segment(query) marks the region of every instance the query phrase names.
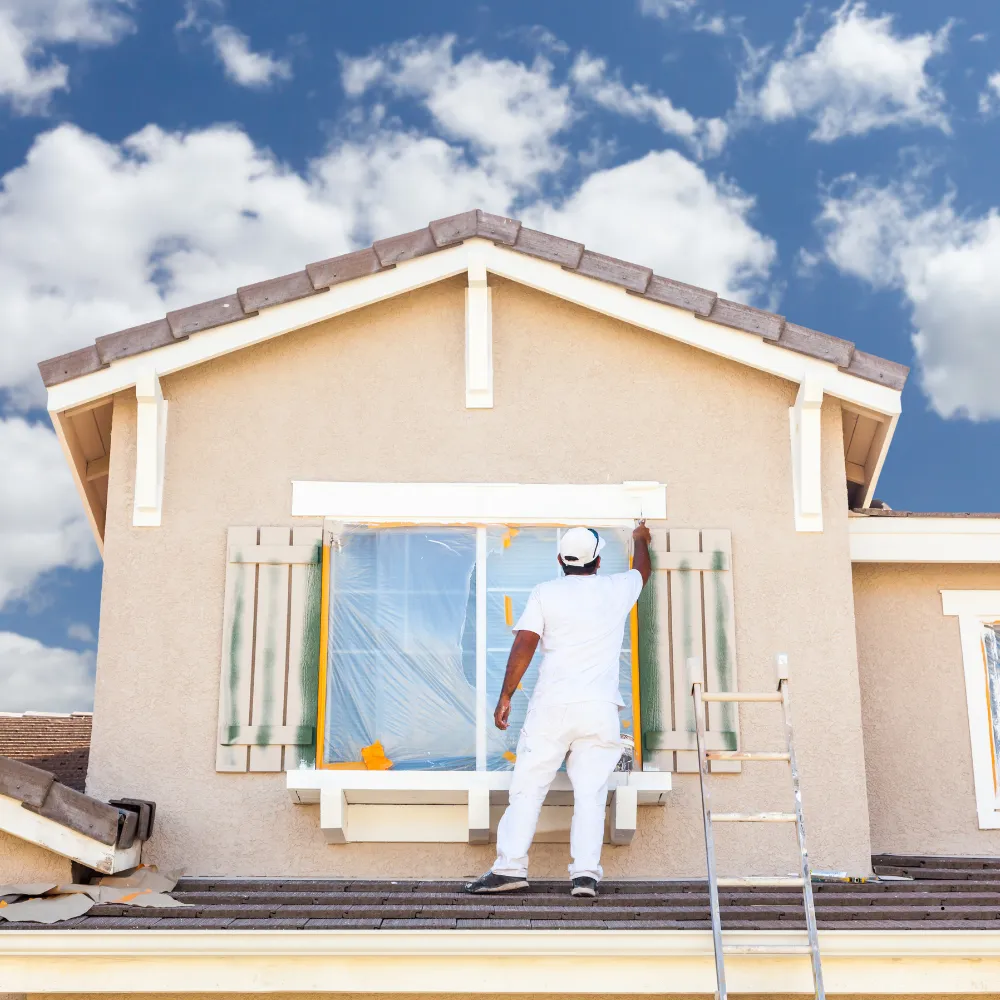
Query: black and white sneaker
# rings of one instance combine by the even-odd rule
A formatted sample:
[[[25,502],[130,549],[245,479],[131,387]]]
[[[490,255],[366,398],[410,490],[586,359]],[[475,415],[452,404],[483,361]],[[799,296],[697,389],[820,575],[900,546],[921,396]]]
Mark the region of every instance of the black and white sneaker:
[[[571,895],[575,897],[595,897],[598,895],[597,888],[597,880],[588,876],[580,876],[572,878],[572,884]]]
[[[465,892],[473,894],[497,893],[529,888],[529,883],[525,877],[509,876],[502,875],[489,871],[473,882],[465,884]]]

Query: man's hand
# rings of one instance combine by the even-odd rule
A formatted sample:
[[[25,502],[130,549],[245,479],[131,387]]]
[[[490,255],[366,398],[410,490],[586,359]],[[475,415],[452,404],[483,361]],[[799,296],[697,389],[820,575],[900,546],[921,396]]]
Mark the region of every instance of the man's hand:
[[[494,714],[494,720],[496,728],[500,730],[506,730],[509,725],[509,718],[511,707],[511,699],[506,695],[501,692]]]
[[[632,533],[633,543],[633,555],[632,566],[642,575],[643,585],[648,581],[652,571],[651,559],[649,549],[651,534],[643,518],[637,524]]]

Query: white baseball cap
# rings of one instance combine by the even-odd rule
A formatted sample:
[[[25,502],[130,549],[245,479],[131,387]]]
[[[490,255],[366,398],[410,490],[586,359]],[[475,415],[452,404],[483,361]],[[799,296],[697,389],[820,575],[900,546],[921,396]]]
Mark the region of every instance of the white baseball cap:
[[[596,530],[585,527],[574,527],[567,530],[560,540],[558,552],[564,563],[571,566],[582,566],[590,563],[596,558],[605,546],[605,540],[601,538]]]

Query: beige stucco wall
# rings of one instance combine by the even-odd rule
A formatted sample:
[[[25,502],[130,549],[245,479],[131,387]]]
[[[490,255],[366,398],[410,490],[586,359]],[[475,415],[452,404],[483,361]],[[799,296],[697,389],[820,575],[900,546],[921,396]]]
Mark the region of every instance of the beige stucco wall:
[[[318,828],[318,808],[291,804],[281,774],[217,774],[214,770],[226,531],[233,524],[288,524],[292,479],[433,481],[610,482],[657,479],[667,483],[670,525],[733,531],[739,671],[743,688],[770,686],[773,652],[788,651],[794,671],[795,714],[813,859],[816,866],[868,870],[869,846],[839,404],[829,399],[823,409],[824,533],[804,534],[793,531],[788,410],[797,386],[503,281],[493,281],[495,408],[484,411],[464,408],[464,284],[456,279],[162,379],[170,409],[162,528],[131,527],[136,406],[126,393],[116,399],[94,726],[88,792],[100,796],[133,795],[157,800],[157,830],[144,859],[198,873],[460,878],[478,874],[492,861],[491,849],[456,844],[326,846]],[[705,870],[696,776],[678,774],[668,807],[640,810],[640,827],[632,846],[605,851],[607,877],[698,875]],[[792,830],[756,827],[718,834],[722,869],[763,872],[795,870]],[[790,804],[784,765],[763,764],[718,780],[718,808],[784,808]],[[778,745],[777,712],[760,706],[742,712],[745,747]],[[536,847],[532,870],[538,876],[564,876],[568,848],[557,844]]]
[[[187,993],[73,994],[46,994],[8,995],[11,1000],[105,1000],[209,1000],[318,1000],[335,996],[339,1000],[425,1000],[428,994],[344,993]],[[441,1000],[536,1000],[576,1000],[580,994],[482,994],[450,994],[434,994]],[[982,1000],[984,994],[892,994],[898,1000]],[[649,995],[667,997],[671,1000],[711,1000],[712,994],[683,994],[666,993]],[[636,993],[616,994],[587,994],[589,1000],[634,1000]],[[877,1000],[874,994],[826,994],[830,997],[837,997],[841,1000]],[[775,994],[741,994],[742,1000],[773,1000]],[[796,997],[812,997],[814,994],[793,994],[782,993],[781,997],[792,1000]],[[6,1000],[5,994],[0,994],[0,1000]]]
[[[5,884],[51,880],[62,883],[71,881],[71,865],[70,861],[40,847],[12,836],[4,832],[0,832],[0,885]]]
[[[858,565],[854,570],[858,647],[873,852],[947,854],[980,856],[1000,854],[1000,830],[980,830],[977,824],[964,674],[957,617],[942,615],[941,589],[1000,589],[1000,566]]]

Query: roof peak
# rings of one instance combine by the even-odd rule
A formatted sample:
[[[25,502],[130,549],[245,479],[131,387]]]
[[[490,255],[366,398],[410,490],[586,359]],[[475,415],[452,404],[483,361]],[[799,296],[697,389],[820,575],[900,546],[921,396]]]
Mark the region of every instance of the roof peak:
[[[777,346],[829,362],[849,374],[901,391],[909,370],[907,366],[857,350],[854,343],[786,321],[786,317],[720,297],[715,292],[654,274],[651,268],[588,250],[584,244],[522,226],[521,221],[475,209],[430,222],[426,227],[373,242],[372,246],[306,265],[303,270],[239,287],[235,293],[166,313],[164,318],[96,338],[95,344],[39,363],[42,378],[47,388],[105,368],[114,361],[153,350],[187,338],[203,330],[246,319],[267,308],[321,293],[333,286],[390,268],[407,260],[441,250],[474,238],[488,239],[499,246],[557,264],[582,275],[621,286],[632,294],[688,311],[705,320],[754,334]]]

